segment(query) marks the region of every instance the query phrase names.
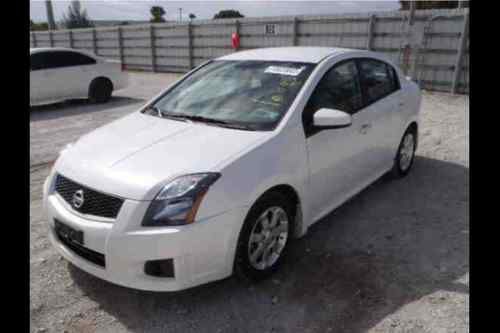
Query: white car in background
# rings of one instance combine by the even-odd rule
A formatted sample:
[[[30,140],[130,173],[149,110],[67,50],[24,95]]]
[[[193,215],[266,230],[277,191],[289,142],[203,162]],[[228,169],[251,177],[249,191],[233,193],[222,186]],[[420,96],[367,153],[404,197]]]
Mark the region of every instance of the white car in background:
[[[406,176],[413,163],[419,128],[418,117],[421,99],[420,88],[383,56],[369,51],[314,47],[258,49],[234,53],[211,61],[191,71],[152,100],[142,109],[85,135],[62,151],[44,185],[44,205],[49,225],[49,236],[57,251],[76,266],[98,277],[121,285],[144,290],[168,291],[179,290],[227,277],[233,273],[254,280],[265,278],[279,267],[288,250],[291,239],[305,234],[311,225],[389,171],[399,177]]]
[[[30,106],[59,102],[67,99],[88,98],[93,102],[100,103],[107,102],[110,98],[113,91],[126,87],[128,80],[128,74],[122,71],[122,64],[118,61],[105,59],[84,51],[65,48],[30,48]]]

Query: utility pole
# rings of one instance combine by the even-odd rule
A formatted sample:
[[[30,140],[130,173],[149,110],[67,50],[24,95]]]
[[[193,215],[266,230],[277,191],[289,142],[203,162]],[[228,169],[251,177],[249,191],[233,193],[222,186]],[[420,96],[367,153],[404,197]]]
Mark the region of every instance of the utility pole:
[[[409,21],[408,23],[410,27],[413,25],[414,21],[416,6],[416,1],[410,1],[409,19]]]
[[[55,21],[54,21],[52,4],[50,0],[47,0],[45,1],[47,16],[49,30],[55,30],[56,28]]]
[[[182,8],[179,8],[179,21],[182,22]]]

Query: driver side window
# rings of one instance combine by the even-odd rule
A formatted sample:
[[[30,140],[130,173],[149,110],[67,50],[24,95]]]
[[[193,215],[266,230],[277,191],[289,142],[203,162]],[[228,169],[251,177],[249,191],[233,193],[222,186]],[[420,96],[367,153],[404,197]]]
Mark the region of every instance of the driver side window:
[[[357,67],[354,60],[348,60],[336,65],[325,74],[318,84],[310,98],[303,112],[303,122],[306,133],[312,128],[313,116],[315,112],[322,108],[334,109],[346,112],[352,114],[359,110],[363,105],[361,89],[359,83]]]

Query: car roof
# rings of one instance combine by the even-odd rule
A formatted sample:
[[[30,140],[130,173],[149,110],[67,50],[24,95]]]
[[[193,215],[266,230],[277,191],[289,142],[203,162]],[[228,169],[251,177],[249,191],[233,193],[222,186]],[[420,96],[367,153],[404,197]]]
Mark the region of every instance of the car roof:
[[[313,63],[318,63],[325,58],[334,55],[365,52],[368,56],[371,52],[361,50],[341,48],[325,47],[276,47],[272,48],[261,48],[237,52],[218,58],[218,60],[253,60],[276,61],[296,62]]]
[[[96,55],[90,52],[84,50],[61,47],[39,47],[37,48],[30,48],[30,54],[48,51],[68,51],[75,52],[90,56],[95,58],[97,56]]]

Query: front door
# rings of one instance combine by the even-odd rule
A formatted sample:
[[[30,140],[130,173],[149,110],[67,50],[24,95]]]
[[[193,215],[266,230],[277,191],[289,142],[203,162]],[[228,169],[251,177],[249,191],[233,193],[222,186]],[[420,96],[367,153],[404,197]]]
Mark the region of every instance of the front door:
[[[345,200],[358,187],[364,184],[371,171],[372,162],[366,159],[371,139],[371,119],[369,114],[360,112],[363,105],[363,101],[357,66],[355,60],[350,59],[336,64],[323,76],[310,98],[303,112],[303,122],[306,135],[310,173],[308,189],[313,220],[315,220],[329,211],[337,204]],[[352,114],[352,125],[344,128],[319,130],[313,127],[313,114],[321,108],[335,109]]]
[[[50,52],[38,52],[30,55],[30,104],[42,103],[48,101],[58,99],[60,92],[56,78],[52,75],[50,73],[54,64],[51,61]]]

